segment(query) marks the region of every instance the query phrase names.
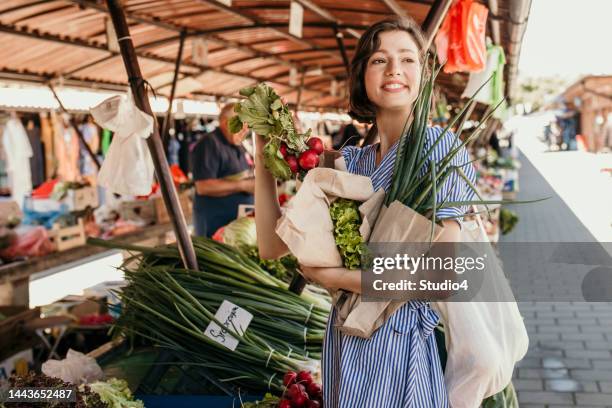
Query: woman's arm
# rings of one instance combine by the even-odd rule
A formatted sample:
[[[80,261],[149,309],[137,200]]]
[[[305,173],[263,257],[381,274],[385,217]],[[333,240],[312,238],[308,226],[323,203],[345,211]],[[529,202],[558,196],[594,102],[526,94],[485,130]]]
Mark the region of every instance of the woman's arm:
[[[259,254],[262,259],[276,259],[284,255],[288,252],[288,248],[275,232],[276,225],[278,220],[281,216],[280,206],[278,202],[277,194],[276,181],[270,172],[264,167],[263,148],[265,141],[263,137],[256,135],[255,158],[255,216]]]

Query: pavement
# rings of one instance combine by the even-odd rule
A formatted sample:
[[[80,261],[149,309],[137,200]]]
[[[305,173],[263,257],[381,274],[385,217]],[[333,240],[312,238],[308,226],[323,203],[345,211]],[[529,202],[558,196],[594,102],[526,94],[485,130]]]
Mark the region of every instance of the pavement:
[[[596,302],[572,302],[530,301],[518,303],[530,336],[530,348],[525,358],[517,365],[513,381],[518,393],[521,408],[600,407],[612,407],[612,303]],[[612,177],[599,171],[602,166],[612,167],[612,155],[597,155],[584,152],[546,152],[546,148],[537,140],[537,125],[527,120],[518,125],[515,142],[520,151],[521,168],[519,175],[520,190],[517,200],[546,196],[552,196],[547,202],[510,207],[519,215],[519,223],[510,234],[500,237],[500,243],[533,242],[591,242],[612,243]]]

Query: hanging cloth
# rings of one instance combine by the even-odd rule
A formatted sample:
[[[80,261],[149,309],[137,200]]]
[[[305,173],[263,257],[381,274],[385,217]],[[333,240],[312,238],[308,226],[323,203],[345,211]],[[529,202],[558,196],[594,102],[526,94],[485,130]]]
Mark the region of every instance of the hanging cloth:
[[[41,134],[41,139],[44,149],[44,176],[45,180],[54,177],[56,169],[56,162],[54,152],[54,135],[53,126],[49,117],[49,114],[45,112],[40,112]]]
[[[33,154],[29,139],[25,129],[19,118],[13,117],[6,123],[3,133],[3,138],[2,142],[6,156],[7,170],[8,177],[13,199],[18,205],[23,206],[24,197],[32,191],[32,185],[30,163],[30,158]]]
[[[112,139],[112,133],[111,131],[107,129],[102,129],[102,134],[101,149],[103,156],[106,156],[110,147],[110,146]]]
[[[31,175],[33,187],[37,187],[45,181],[44,174],[44,160],[43,145],[41,139],[41,129],[35,125],[34,120],[30,119],[28,122],[26,129],[29,139],[33,154],[30,159]]]
[[[486,60],[486,44],[485,39],[488,10],[485,6],[473,0],[458,0],[450,8],[445,19],[442,24],[435,40],[436,48],[440,62],[445,64],[443,69],[445,73],[464,72],[479,72],[485,68]]]
[[[54,151],[57,162],[57,176],[62,181],[78,181],[80,174],[78,169],[79,151],[79,140],[75,130],[62,118],[56,118],[54,140]]]

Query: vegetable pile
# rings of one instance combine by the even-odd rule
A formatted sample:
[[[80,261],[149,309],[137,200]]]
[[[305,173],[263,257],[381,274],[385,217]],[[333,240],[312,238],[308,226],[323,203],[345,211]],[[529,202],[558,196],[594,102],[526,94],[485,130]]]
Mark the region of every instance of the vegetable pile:
[[[515,212],[505,208],[500,209],[500,227],[503,236],[511,232],[519,221],[519,217]]]
[[[297,133],[293,120],[293,116],[274,89],[263,82],[256,86],[241,89],[239,93],[247,98],[236,104],[234,108],[237,115],[231,118],[229,124],[231,132],[236,133],[240,131],[245,123],[256,133],[266,139],[266,143],[263,148],[264,164],[274,177],[281,180],[288,180],[299,173],[302,177],[309,170],[318,166],[319,156],[323,151],[323,145],[321,140],[317,138],[309,138],[311,129],[304,134]]]
[[[113,329],[114,334],[140,338],[171,351],[181,358],[180,364],[202,366],[222,383],[248,391],[260,392],[268,388],[282,392],[282,375],[288,370],[314,369],[318,366],[324,333],[330,307],[325,299],[306,292],[300,296],[288,291],[285,283],[271,276],[245,255],[226,245],[204,238],[193,238],[200,271],[186,270],[181,267],[181,259],[176,245],[150,248],[91,240],[95,244],[117,247],[142,252],[136,256],[138,267],[124,268],[128,284],[121,292],[123,312]],[[204,331],[212,320],[224,326],[213,317],[224,299],[253,314],[253,319],[243,336],[228,327],[227,332],[239,340],[238,348],[232,351],[205,335]]]
[[[330,213],[334,228],[334,237],[344,263],[344,266],[349,269],[358,269],[361,264],[361,257],[365,249],[364,241],[359,230],[362,220],[358,208],[358,203],[353,200],[339,198],[330,204]]]
[[[322,386],[314,381],[310,372],[306,371],[301,371],[297,373],[293,371],[288,371],[283,378],[283,383],[286,388],[278,406],[280,408],[318,408],[322,406]]]
[[[102,401],[108,404],[109,408],[144,408],[143,402],[139,400],[135,400],[125,380],[114,378],[112,378],[106,381],[99,381],[89,384],[88,387],[99,396]],[[83,389],[87,386],[83,385],[78,388]]]
[[[70,408],[112,408],[112,406],[102,400],[99,395],[88,386],[84,385],[79,388],[76,393],[76,402],[63,402],[35,403],[37,404],[22,402],[24,403],[11,403],[10,408],[30,408],[33,404],[37,407]],[[69,389],[76,389],[75,385],[64,381],[60,379],[47,376],[43,374],[38,374],[30,371],[26,376],[13,376],[9,378],[9,384],[11,388],[46,388]]]
[[[213,239],[227,244],[239,250],[256,262],[262,268],[273,276],[285,282],[290,282],[297,270],[298,266],[297,259],[290,254],[279,259],[269,260],[262,259],[259,255],[256,232],[256,225],[253,217],[242,217],[233,221],[224,227],[222,233],[218,236],[213,236]]]

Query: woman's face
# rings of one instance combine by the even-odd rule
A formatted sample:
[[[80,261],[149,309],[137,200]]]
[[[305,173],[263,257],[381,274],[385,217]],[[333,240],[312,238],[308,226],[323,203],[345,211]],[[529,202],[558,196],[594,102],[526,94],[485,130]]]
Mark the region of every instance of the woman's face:
[[[374,52],[367,62],[364,78],[367,95],[370,101],[376,106],[378,111],[383,110],[403,110],[410,109],[418,95],[421,69],[418,46],[410,34],[404,31],[387,31],[379,34],[380,45],[378,50]]]

